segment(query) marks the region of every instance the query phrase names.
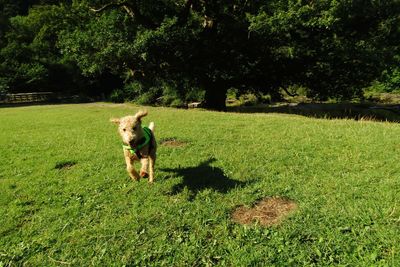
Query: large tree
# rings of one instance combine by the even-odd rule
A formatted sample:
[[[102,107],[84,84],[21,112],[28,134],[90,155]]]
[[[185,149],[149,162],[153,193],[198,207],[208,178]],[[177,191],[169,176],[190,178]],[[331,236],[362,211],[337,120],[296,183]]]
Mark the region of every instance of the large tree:
[[[318,98],[334,97],[349,98],[359,95],[363,87],[376,78],[392,57],[398,36],[393,35],[397,30],[399,1],[320,1],[274,0],[270,1],[220,0],[153,1],[125,0],[116,2],[104,1],[87,1],[87,25],[66,35],[64,48],[80,65],[85,72],[90,73],[107,70],[116,71],[129,70],[132,79],[149,83],[163,81],[183,82],[188,86],[196,86],[205,90],[205,103],[208,108],[224,109],[227,89],[231,87],[270,92],[295,84],[308,87],[310,96]]]
[[[72,58],[77,61],[86,74],[91,74],[107,70],[118,72],[125,70],[130,74],[130,79],[138,80],[148,84],[152,82],[171,82],[205,89],[205,103],[208,108],[224,110],[227,90],[231,87],[249,86],[256,82],[258,86],[263,83],[255,78],[254,68],[257,62],[257,40],[249,37],[249,23],[246,13],[256,11],[257,1],[233,1],[229,0],[209,1],[138,1],[130,0],[116,2],[88,1],[86,22],[84,26],[66,34],[63,43],[63,51]]]
[[[344,0],[339,1],[273,0],[266,1],[256,0],[100,0],[48,1],[17,1],[1,0],[0,24],[7,26],[0,33],[1,44],[0,85],[5,81],[13,87],[29,89],[52,83],[53,74],[70,72],[75,64],[86,78],[73,74],[79,80],[103,81],[114,82],[113,77],[121,77],[127,83],[141,83],[140,92],[168,83],[184,95],[191,88],[198,88],[205,91],[205,107],[221,110],[225,109],[226,91],[232,88],[260,91],[275,94],[281,89],[294,84],[306,87],[311,97],[323,99],[328,97],[349,98],[356,96],[391,63],[399,48],[399,0],[378,1]],[[8,11],[14,4],[19,11],[12,14]]]

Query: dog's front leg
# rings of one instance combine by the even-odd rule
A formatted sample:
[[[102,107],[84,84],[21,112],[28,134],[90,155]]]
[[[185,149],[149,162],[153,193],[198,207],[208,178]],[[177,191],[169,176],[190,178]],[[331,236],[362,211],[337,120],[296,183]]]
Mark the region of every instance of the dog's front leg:
[[[148,163],[149,161],[147,157],[145,158],[143,158],[140,160],[141,164],[140,176],[144,178],[147,178],[148,176]]]
[[[127,171],[132,180],[138,181],[140,178],[139,174],[137,172],[134,168],[133,163],[130,157],[129,156],[125,156],[126,166]]]
[[[149,156],[149,183],[153,183],[154,179],[154,169],[155,161],[155,157],[151,156]]]

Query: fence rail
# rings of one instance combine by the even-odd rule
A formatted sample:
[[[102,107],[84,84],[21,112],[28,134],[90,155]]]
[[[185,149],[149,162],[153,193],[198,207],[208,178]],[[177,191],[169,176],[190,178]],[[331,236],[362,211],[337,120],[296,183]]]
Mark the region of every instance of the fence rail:
[[[48,101],[54,96],[53,92],[32,92],[30,93],[22,93],[10,94],[0,95],[0,103],[6,104],[23,103],[44,102]]]

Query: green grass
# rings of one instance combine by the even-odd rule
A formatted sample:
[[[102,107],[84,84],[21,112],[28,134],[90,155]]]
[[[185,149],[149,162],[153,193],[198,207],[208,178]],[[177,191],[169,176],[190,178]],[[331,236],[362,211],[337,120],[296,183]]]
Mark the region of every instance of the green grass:
[[[155,121],[158,140],[172,138],[187,142],[187,146],[174,148],[159,145],[155,185],[148,185],[146,179],[134,184],[125,172],[120,139],[113,124],[108,122],[109,118],[134,113],[139,107],[125,105],[85,104],[0,108],[0,266],[26,265],[31,266],[123,266],[204,266],[217,265],[236,266],[337,265],[360,266],[400,266],[400,124],[359,121],[314,119],[292,115],[219,113],[195,110],[181,110],[162,108],[148,108],[149,114],[144,123]],[[296,201],[299,209],[278,226],[268,227],[238,225],[231,221],[230,214],[237,205],[249,205],[266,196],[282,196]]]

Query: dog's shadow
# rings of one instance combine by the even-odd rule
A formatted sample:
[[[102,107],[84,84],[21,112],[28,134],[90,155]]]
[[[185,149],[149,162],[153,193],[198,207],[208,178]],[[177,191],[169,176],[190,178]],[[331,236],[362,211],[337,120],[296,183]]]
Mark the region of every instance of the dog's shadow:
[[[194,167],[177,168],[171,169],[170,168],[160,169],[163,171],[170,172],[174,173],[174,176],[183,177],[182,182],[176,185],[174,185],[170,193],[173,195],[178,194],[186,188],[189,192],[189,200],[194,200],[194,199],[198,193],[206,189],[211,189],[216,191],[220,193],[226,193],[232,189],[238,187],[242,187],[248,184],[250,182],[244,182],[231,179],[225,175],[221,168],[211,166],[210,164],[216,161],[215,157],[207,160]]]

